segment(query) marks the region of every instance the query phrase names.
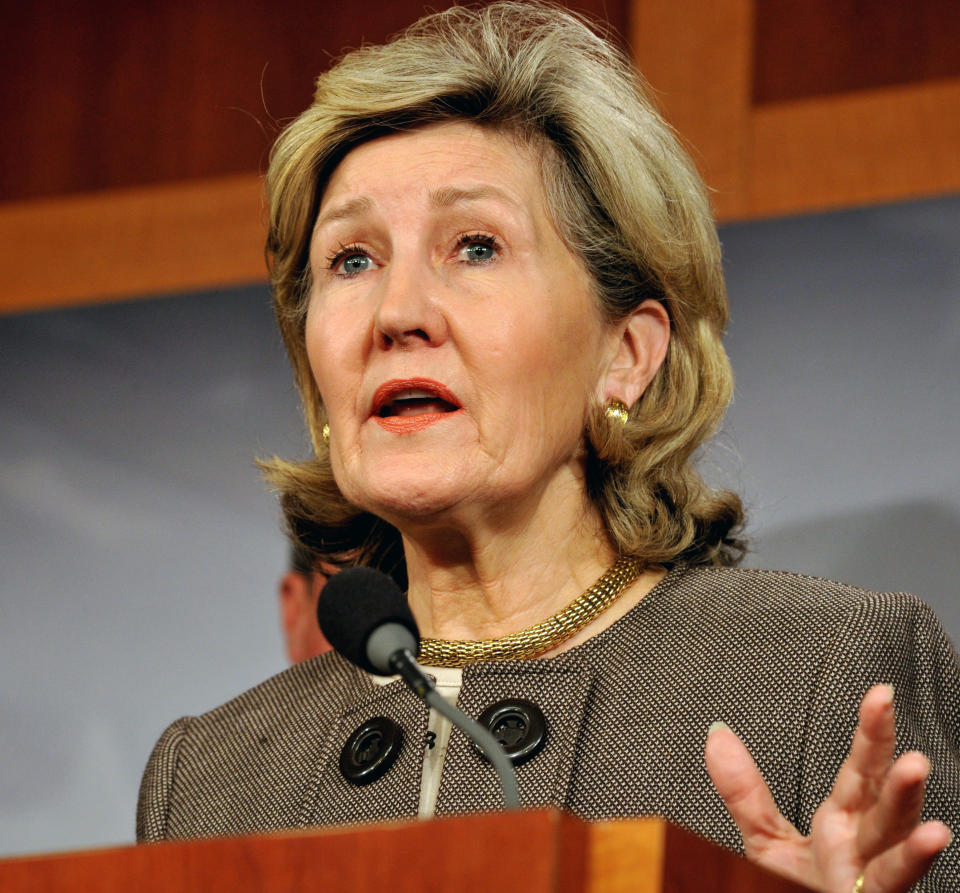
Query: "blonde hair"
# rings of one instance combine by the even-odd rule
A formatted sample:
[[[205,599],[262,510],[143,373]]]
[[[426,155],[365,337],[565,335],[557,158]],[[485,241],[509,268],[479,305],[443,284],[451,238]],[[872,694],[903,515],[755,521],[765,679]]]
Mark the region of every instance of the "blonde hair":
[[[297,464],[276,459],[263,464],[268,479],[278,488],[291,533],[330,562],[373,564],[405,580],[402,548],[397,530],[346,502],[332,477],[328,450],[321,435],[326,415],[304,351],[304,324],[310,287],[309,240],[324,185],[339,161],[355,146],[385,134],[445,121],[464,120],[513,134],[544,150],[544,187],[559,233],[591,275],[603,314],[610,322],[624,319],[645,299],[661,300],[671,317],[671,338],[665,362],[621,428],[610,424],[597,406],[588,423],[588,495],[599,508],[614,548],[651,564],[734,564],[742,555],[742,508],[736,494],[709,489],[692,466],[694,451],[714,432],[731,397],[732,377],[721,339],[728,315],[719,244],[704,187],[673,133],[654,108],[638,75],[621,52],[572,13],[541,3],[498,2],[481,9],[457,7],[425,17],[387,44],[353,50],[318,78],[314,103],[285,129],[273,148],[267,180],[270,226],[267,247],[276,314],[300,391],[316,457]]]

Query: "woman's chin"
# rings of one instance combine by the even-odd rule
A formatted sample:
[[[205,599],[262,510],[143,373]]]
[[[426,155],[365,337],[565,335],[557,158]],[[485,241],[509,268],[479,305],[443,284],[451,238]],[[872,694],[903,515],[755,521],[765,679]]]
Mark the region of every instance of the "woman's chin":
[[[447,477],[422,473],[385,475],[376,473],[367,476],[356,493],[348,495],[348,499],[355,504],[399,527],[403,526],[404,521],[415,523],[437,518],[465,502],[469,496],[460,480],[451,480]]]

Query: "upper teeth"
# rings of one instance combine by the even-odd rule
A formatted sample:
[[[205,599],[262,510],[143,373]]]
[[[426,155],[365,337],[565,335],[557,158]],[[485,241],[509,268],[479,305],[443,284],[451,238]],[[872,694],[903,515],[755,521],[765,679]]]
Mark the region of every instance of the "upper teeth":
[[[417,389],[412,389],[399,392],[393,396],[392,400],[417,399],[436,399],[436,395],[428,391]]]

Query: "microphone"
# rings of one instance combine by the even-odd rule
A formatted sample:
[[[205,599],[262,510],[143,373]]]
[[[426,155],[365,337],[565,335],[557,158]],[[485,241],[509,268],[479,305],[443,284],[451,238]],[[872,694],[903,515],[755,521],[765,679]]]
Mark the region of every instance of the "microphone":
[[[381,572],[369,567],[356,567],[343,570],[331,576],[322,590],[317,607],[318,622],[326,638],[339,653],[360,668],[378,675],[399,674],[404,681],[427,705],[446,717],[474,743],[493,765],[499,777],[507,809],[519,808],[519,795],[514,769],[499,743],[490,731],[449,703],[440,695],[431,679],[425,675],[415,660],[420,644],[419,630],[405,597],[393,579]]]
[[[322,631],[334,648],[350,661],[370,673],[391,676],[395,671],[389,666],[389,658],[395,651],[406,649],[414,655],[419,652],[419,630],[405,597],[391,577],[370,567],[352,567],[331,575],[321,591],[317,607],[317,618]],[[374,654],[368,654],[369,641],[376,634]]]

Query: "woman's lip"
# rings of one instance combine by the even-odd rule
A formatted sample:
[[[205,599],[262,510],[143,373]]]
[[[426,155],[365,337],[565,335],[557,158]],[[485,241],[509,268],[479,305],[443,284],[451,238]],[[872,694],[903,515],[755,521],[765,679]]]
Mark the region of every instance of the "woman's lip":
[[[457,415],[460,411],[459,409],[453,412],[431,412],[408,416],[391,416],[383,417],[376,415],[372,417],[373,421],[385,430],[392,433],[401,434],[415,433],[441,421]]]
[[[371,408],[371,415],[381,421],[380,413],[384,406],[390,403],[397,395],[407,391],[423,391],[435,396],[438,400],[449,404],[457,409],[461,408],[461,402],[446,386],[439,382],[428,378],[410,378],[390,380],[379,386],[374,393]],[[441,417],[449,413],[425,413],[420,415],[404,417],[410,419],[417,419],[433,416]],[[390,416],[389,419],[397,419],[397,416]]]

